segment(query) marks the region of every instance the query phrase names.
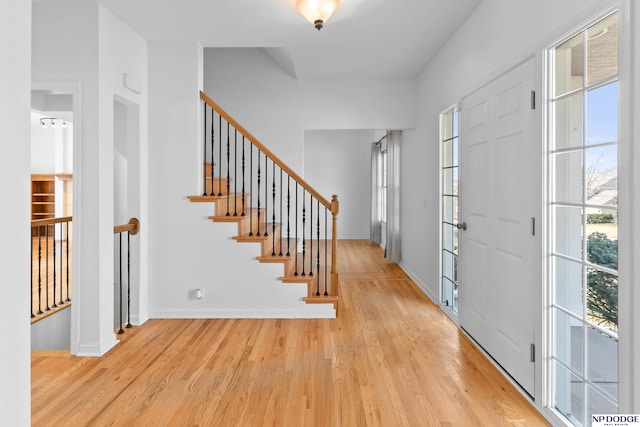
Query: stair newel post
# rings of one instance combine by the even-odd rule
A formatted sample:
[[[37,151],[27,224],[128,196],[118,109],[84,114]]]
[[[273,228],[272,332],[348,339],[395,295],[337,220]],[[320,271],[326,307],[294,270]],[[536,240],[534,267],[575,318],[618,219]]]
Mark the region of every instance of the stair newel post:
[[[63,296],[63,227],[63,223],[60,223],[60,249],[59,272],[59,277],[60,289],[58,305],[64,305]],[[55,246],[55,241],[54,244]]]
[[[212,107],[211,112],[211,191],[209,194],[211,197],[216,195],[214,188],[213,190],[213,185],[215,173],[215,165],[213,157],[215,152],[213,148],[215,145],[215,134],[216,124],[214,116],[215,112]],[[205,122],[207,115],[205,111]],[[207,107],[205,103],[205,110]],[[207,194],[205,191],[205,197]]]
[[[265,163],[264,167],[265,171],[264,183],[265,183],[264,189],[265,193],[264,192],[265,203],[264,228],[264,232],[263,234],[265,237],[268,236],[268,157],[266,153],[265,154]]]
[[[275,211],[276,199],[276,184],[275,180],[276,176],[275,162],[272,161],[272,256],[276,256],[275,247],[275,243],[276,215]]]
[[[287,179],[287,203],[286,201],[287,207],[287,251],[286,256],[290,256],[290,208],[291,204],[290,189],[290,177],[288,174]]]
[[[245,204],[245,137],[243,134],[242,139],[242,197],[241,201],[242,205],[242,211],[241,216],[245,216],[246,209]]]
[[[237,168],[238,170],[237,163],[237,129],[234,129],[234,216],[237,216]]]
[[[320,282],[319,284],[320,276],[320,202],[321,201],[317,200],[317,245],[316,266],[317,278],[316,295],[319,296],[320,294],[319,290]]]
[[[261,212],[260,195],[261,173],[260,164],[261,166],[260,160],[260,156],[261,152],[258,148],[257,169],[257,225],[258,227],[256,236],[260,236],[261,234],[260,230],[261,224]]]
[[[338,297],[338,282],[337,259],[337,219],[339,211],[339,203],[337,195],[332,195],[331,207],[332,219],[332,244],[331,267],[331,295]]]
[[[306,211],[305,201],[306,195],[306,190],[303,186],[302,209],[302,269],[301,276],[306,276],[305,269],[305,259],[306,245],[305,233]]]
[[[279,256],[283,256],[282,249],[282,240],[283,218],[283,171],[281,167],[280,168],[280,184],[279,188],[280,198],[279,210],[280,216],[279,242]]]

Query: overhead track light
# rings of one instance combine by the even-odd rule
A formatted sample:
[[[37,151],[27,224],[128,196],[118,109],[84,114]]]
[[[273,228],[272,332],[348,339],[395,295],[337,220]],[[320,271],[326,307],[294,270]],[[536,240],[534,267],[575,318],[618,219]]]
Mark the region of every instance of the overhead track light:
[[[55,128],[57,124],[59,124],[64,128],[68,127],[67,126],[66,120],[53,117],[44,117],[40,119],[40,123],[43,128],[47,128],[47,122],[48,120],[48,125],[53,128]]]
[[[325,23],[335,11],[339,4],[339,0],[297,0],[296,5],[296,10],[310,22],[312,23],[317,30],[322,29]]]

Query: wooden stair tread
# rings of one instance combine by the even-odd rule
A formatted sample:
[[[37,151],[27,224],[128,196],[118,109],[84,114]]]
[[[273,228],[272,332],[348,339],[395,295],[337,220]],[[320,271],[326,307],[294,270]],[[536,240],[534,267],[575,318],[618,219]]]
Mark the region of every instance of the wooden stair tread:
[[[267,256],[262,256],[256,257],[257,260],[264,263],[282,263],[290,261],[292,258],[291,256],[281,255],[265,255]]]

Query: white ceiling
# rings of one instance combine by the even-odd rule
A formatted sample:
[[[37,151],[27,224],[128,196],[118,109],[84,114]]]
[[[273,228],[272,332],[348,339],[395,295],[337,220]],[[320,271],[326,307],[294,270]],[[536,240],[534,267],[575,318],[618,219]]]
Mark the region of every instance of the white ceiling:
[[[100,0],[105,6],[148,41],[199,41],[206,47],[260,47],[275,60],[296,77],[339,77],[356,76],[361,77],[416,76],[429,60],[464,21],[481,0],[342,0],[337,10],[320,32],[295,11],[295,0]]]

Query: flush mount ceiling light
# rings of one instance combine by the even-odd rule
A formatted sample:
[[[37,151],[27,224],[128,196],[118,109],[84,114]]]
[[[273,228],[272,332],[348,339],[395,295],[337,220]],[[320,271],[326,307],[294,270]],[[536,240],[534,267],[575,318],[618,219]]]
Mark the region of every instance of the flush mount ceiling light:
[[[320,30],[339,5],[339,0],[297,0],[296,5],[296,10],[310,22],[313,23],[316,29]]]
[[[40,123],[43,128],[47,128],[47,121],[49,122],[48,124],[53,128],[55,128],[57,124],[60,124],[63,128],[67,128],[67,124],[65,120],[53,117],[45,117],[40,119]]]

